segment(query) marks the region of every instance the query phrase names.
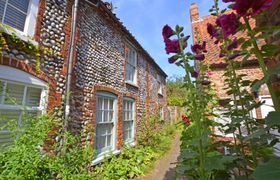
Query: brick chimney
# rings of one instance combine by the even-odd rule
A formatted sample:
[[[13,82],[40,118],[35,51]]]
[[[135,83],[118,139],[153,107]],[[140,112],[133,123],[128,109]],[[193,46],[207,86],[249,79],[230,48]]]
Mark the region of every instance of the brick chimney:
[[[196,3],[192,3],[190,7],[190,14],[191,22],[194,22],[199,20],[199,18],[198,7]]]

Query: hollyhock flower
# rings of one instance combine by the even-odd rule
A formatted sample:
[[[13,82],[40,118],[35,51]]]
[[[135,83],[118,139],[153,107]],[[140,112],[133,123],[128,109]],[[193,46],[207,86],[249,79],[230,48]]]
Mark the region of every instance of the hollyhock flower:
[[[208,72],[207,70],[207,76],[209,76],[209,77],[213,75],[213,73],[210,69]]]
[[[240,56],[240,52],[236,52],[228,56],[228,59],[231,60],[235,59],[236,57]]]
[[[235,34],[238,27],[239,27],[240,23],[235,13],[230,13],[232,14],[224,14],[218,17],[217,20],[217,25],[221,27],[223,32],[224,37],[226,38],[231,35],[233,35]]]
[[[167,54],[172,53],[179,53],[180,49],[179,41],[177,40],[170,40],[168,39],[165,43],[165,47],[166,45],[165,49]]]
[[[235,11],[241,16],[254,16],[266,10],[272,6],[273,0],[236,0],[236,2],[233,6],[233,10],[237,10]]]
[[[196,78],[198,78],[199,74],[197,71],[193,71],[192,73],[191,71],[191,77]]]
[[[188,117],[183,115],[182,117],[182,121],[186,124],[184,125],[188,125],[186,126],[190,125],[190,123],[191,123],[189,118]]]
[[[207,80],[202,80],[201,83],[203,85],[209,85],[211,82]]]
[[[198,54],[201,52],[201,51],[206,53],[207,52],[206,47],[206,41],[202,41],[204,42],[201,44],[196,44],[191,46],[191,49],[193,53]]]
[[[168,62],[171,64],[173,64],[178,58],[174,56],[173,56],[169,58],[168,57]]]
[[[227,50],[229,51],[234,49],[238,47],[238,41],[236,37],[231,44],[227,46]]]
[[[194,59],[196,60],[200,60],[201,61],[205,59],[205,55],[203,54],[196,54],[198,55],[194,55]]]
[[[219,32],[218,31],[213,24],[208,23],[207,26],[207,31],[209,35],[210,35],[212,39],[214,38],[218,38],[219,36]]]
[[[175,32],[173,30],[170,26],[166,25],[163,27],[162,34],[164,39],[168,39],[169,38],[173,35],[174,35]]]

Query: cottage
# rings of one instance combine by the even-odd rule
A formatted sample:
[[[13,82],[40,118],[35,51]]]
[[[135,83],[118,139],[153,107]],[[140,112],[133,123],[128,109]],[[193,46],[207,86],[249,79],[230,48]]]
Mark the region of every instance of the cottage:
[[[167,115],[166,98],[166,74],[113,13],[111,4],[96,0],[69,0],[27,0],[17,1],[5,0],[0,2],[0,16],[2,36],[11,36],[30,45],[31,47],[38,46],[47,51],[39,56],[13,43],[3,46],[0,64],[0,110],[1,124],[5,124],[11,119],[16,119],[20,125],[24,114],[31,114],[38,115],[44,113],[50,113],[62,118],[66,118],[66,124],[73,133],[79,135],[82,129],[86,124],[86,137],[83,137],[83,142],[90,141],[97,151],[95,162],[100,161],[105,153],[111,151],[116,154],[124,144],[134,145],[137,141],[136,137],[137,129],[146,114],[151,114],[158,111],[162,119],[166,119]],[[0,130],[0,145],[11,141],[8,130]]]

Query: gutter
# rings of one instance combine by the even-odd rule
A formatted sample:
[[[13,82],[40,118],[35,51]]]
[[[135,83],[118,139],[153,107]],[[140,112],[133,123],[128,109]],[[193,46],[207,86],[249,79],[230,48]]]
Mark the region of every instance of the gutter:
[[[68,129],[68,123],[70,112],[70,97],[71,83],[73,67],[74,54],[75,42],[76,32],[77,16],[78,6],[79,0],[75,0],[74,4],[72,8],[72,20],[71,24],[70,43],[70,48],[68,52],[68,62],[66,78],[65,100],[64,111],[64,130],[67,131]]]

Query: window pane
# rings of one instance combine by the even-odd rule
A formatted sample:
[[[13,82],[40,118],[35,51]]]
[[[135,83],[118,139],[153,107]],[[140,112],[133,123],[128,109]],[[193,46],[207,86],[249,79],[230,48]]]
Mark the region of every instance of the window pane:
[[[2,22],[3,15],[6,1],[4,0],[0,0],[0,22]]]
[[[41,94],[42,90],[38,88],[34,88],[28,87],[27,90],[27,95],[25,105],[35,107],[39,107],[40,105]]]
[[[0,81],[0,105],[2,102],[3,96],[3,92],[4,88],[3,90],[4,86],[4,82],[2,81]]]
[[[9,0],[8,3],[13,6],[26,13],[27,13],[29,4],[29,0]]]
[[[4,19],[4,23],[8,25],[21,31],[24,31],[25,22],[26,18],[26,13],[21,12],[15,8],[8,4],[5,15]]]
[[[107,146],[111,146],[112,142],[111,144],[112,140],[112,135],[108,135],[107,138]]]
[[[0,112],[0,146],[4,145],[8,145],[11,144],[13,140],[11,132],[9,130],[10,128],[14,128],[17,127],[18,121],[20,117],[21,113],[21,111],[17,111],[7,110],[1,109]],[[9,126],[11,125],[12,127]]]
[[[104,104],[103,108],[104,110],[108,110],[108,99],[104,99]]]
[[[16,84],[8,83],[7,84],[5,99],[5,104],[11,104],[22,105],[22,102],[24,94],[24,87],[25,86]]]

